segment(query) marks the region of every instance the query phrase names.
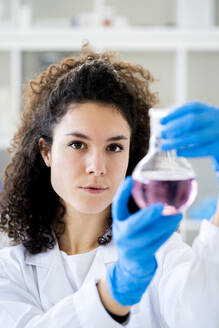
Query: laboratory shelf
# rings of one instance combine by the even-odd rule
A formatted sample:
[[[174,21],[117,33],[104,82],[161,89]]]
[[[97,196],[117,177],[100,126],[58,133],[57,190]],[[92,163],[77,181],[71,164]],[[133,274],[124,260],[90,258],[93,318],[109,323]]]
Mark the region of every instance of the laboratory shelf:
[[[28,50],[80,50],[83,39],[88,39],[96,49],[110,48],[120,51],[124,50],[129,51],[161,50],[165,51],[186,49],[193,50],[219,50],[219,28],[213,28],[206,30],[201,30],[197,29],[191,30],[167,27],[157,28],[143,28],[139,27],[119,28],[104,28],[102,27],[97,29],[93,28],[49,29],[30,28],[32,29],[0,30],[0,50],[9,50],[13,49]]]

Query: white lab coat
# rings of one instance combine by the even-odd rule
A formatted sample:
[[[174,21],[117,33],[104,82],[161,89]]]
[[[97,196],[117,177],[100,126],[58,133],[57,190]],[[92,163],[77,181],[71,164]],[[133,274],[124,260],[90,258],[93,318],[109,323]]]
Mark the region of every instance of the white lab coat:
[[[81,288],[73,294],[72,288],[66,276],[57,242],[54,249],[35,255],[30,255],[22,245],[4,248],[0,252],[0,327],[11,328],[118,328],[123,326],[112,319],[102,304],[95,283],[106,274],[107,267],[116,261],[117,257],[116,250],[112,242],[109,244],[98,248],[93,262]],[[219,328],[219,229],[206,220],[202,222],[200,234],[196,239],[192,248],[182,242],[181,236],[176,233],[160,248],[156,255],[159,266],[155,276],[140,302],[131,308],[131,315],[126,328],[207,328]]]

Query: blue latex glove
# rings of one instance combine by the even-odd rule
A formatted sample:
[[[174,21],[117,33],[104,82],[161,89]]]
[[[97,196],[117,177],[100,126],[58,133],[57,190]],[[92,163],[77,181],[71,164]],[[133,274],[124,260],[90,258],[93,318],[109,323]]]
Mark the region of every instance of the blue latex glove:
[[[217,175],[218,183],[219,181],[219,109],[199,102],[189,102],[173,111],[173,112],[161,119],[161,124],[165,125],[160,136],[164,139],[161,148],[163,150],[169,150],[176,149],[177,155],[185,157],[195,157],[212,156],[214,167]]]
[[[113,201],[112,208],[113,225],[112,226],[113,239],[117,249],[118,259],[114,265],[107,269],[107,282],[113,298],[122,305],[133,305],[139,302],[143,294],[152,280],[157,268],[155,253],[159,248],[177,229],[183,215],[179,214],[170,216],[162,216],[163,204],[158,204],[142,209],[131,215],[127,206],[133,184],[132,177],[127,177],[120,185]]]

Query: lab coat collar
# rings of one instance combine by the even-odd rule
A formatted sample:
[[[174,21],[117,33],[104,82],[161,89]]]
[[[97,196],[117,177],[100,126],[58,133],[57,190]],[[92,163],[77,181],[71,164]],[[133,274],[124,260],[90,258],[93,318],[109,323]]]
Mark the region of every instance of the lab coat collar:
[[[60,251],[57,239],[55,238],[56,242],[54,248],[52,249],[47,249],[46,252],[39,253],[34,255],[35,254],[30,254],[28,251],[26,254],[25,263],[31,265],[44,268],[50,268],[57,265],[58,261],[60,258]],[[99,254],[104,264],[108,264],[108,263],[116,261],[117,257],[117,253],[112,240],[110,243],[106,245],[102,245],[97,248],[97,254]]]
[[[54,248],[50,249],[45,252],[34,255],[27,253],[26,256],[25,263],[36,267],[36,271],[38,280],[38,287],[42,305],[45,310],[56,304],[63,298],[73,294],[75,291],[72,287],[70,282],[66,274],[63,264],[61,254],[58,243],[56,238],[56,243]],[[97,281],[106,275],[107,267],[110,263],[114,263],[117,259],[117,253],[114,245],[112,241],[109,244],[98,247],[94,259],[90,268],[85,278],[82,286],[88,282],[92,279],[94,279]],[[57,288],[54,288],[54,281],[57,284],[61,284],[61,287],[57,293]]]

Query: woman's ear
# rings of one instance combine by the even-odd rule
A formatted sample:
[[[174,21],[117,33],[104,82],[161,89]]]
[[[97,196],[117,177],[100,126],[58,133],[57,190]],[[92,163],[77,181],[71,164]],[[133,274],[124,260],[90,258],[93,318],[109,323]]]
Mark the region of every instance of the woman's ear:
[[[49,168],[51,164],[51,154],[50,149],[44,138],[40,138],[38,144],[41,155],[45,163]]]

